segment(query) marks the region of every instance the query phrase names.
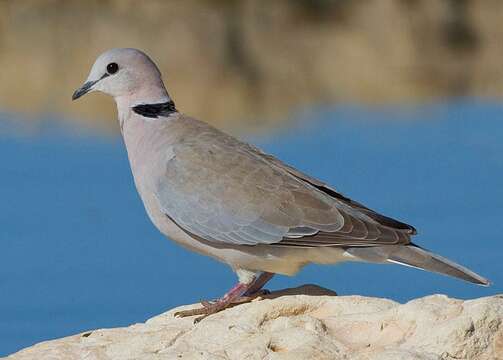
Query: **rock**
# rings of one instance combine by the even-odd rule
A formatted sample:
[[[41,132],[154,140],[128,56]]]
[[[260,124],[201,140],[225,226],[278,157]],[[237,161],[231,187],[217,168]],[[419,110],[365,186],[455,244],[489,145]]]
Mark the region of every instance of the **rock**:
[[[192,318],[173,318],[173,312],[199,305],[183,306],[169,311],[141,323],[122,328],[96,330],[34,345],[8,357],[12,360],[39,359],[86,359],[90,360],[113,359],[341,359],[367,360],[402,359],[433,360],[463,359],[492,360],[503,359],[503,296],[495,296],[465,301],[449,298],[443,295],[433,295],[401,304],[385,299],[356,296],[337,296],[331,291],[312,285],[300,287],[270,294],[264,299],[237,306],[209,317],[194,326]]]

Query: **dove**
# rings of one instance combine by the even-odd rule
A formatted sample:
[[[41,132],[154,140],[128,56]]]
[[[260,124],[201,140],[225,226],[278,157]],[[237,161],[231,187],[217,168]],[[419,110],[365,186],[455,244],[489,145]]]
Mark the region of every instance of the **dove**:
[[[416,245],[410,240],[417,233],[413,226],[381,214],[343,195],[327,184],[302,172],[253,146],[179,111],[166,89],[159,70],[150,57],[140,50],[129,48],[116,48],[104,52],[96,59],[84,84],[74,92],[72,99],[76,100],[86,94],[97,91],[112,96],[116,102],[119,122],[135,184],[149,218],[162,234],[189,250],[206,255],[229,265],[238,277],[238,283],[219,299],[212,301],[203,301],[200,308],[182,311],[175,314],[180,317],[199,315],[196,321],[263,293],[262,287],[276,274],[293,275],[308,263],[334,264],[346,261],[400,264],[450,276],[481,285],[490,285],[488,280],[466,268]]]

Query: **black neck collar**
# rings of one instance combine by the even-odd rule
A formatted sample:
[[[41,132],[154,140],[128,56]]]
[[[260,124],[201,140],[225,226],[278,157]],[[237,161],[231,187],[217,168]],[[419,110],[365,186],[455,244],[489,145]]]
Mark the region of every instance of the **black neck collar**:
[[[150,118],[167,117],[173,113],[177,112],[174,102],[171,100],[163,103],[146,104],[142,104],[138,105],[132,107],[132,110],[136,113],[142,116]]]

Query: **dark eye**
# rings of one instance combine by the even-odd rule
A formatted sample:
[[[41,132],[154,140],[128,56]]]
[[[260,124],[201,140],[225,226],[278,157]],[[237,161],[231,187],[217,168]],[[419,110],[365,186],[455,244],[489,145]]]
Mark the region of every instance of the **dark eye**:
[[[117,63],[109,63],[107,66],[107,71],[109,74],[113,74],[117,72],[119,68]]]

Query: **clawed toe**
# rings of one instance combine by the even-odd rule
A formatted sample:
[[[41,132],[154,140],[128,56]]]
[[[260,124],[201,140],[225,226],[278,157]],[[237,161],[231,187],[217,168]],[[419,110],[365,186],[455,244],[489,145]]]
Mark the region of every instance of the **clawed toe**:
[[[188,310],[184,310],[180,311],[174,313],[174,317],[178,317],[182,318],[184,317],[188,317],[192,316],[205,314],[206,308],[207,307],[203,307],[201,308],[197,308]]]
[[[184,310],[173,313],[175,317],[188,317],[192,316],[201,315],[194,320],[194,324],[199,322],[208,316],[223,310],[231,304],[221,303],[212,303],[205,301],[202,307],[188,310]]]
[[[202,307],[188,310],[184,310],[173,313],[175,317],[189,317],[191,316],[207,314],[216,312],[211,308],[213,308],[217,306],[217,301],[213,301],[203,300],[199,303],[201,303]]]
[[[201,302],[200,300],[201,305],[205,308],[210,307],[217,303],[217,301],[215,300],[210,301],[206,300],[202,300]]]

